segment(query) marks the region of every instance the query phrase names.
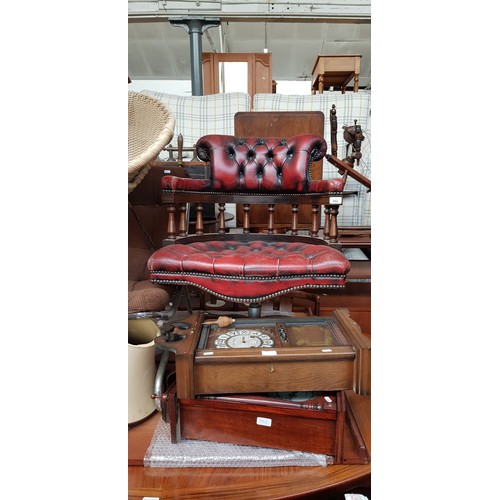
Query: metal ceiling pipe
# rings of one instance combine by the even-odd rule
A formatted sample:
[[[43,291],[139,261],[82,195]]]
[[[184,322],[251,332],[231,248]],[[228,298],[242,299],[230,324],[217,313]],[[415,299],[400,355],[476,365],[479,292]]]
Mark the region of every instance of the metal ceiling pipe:
[[[173,27],[182,27],[190,35],[190,54],[191,72],[192,96],[203,96],[202,54],[202,35],[204,31],[211,27],[216,27],[220,25],[220,19],[216,18],[170,18],[169,20]]]

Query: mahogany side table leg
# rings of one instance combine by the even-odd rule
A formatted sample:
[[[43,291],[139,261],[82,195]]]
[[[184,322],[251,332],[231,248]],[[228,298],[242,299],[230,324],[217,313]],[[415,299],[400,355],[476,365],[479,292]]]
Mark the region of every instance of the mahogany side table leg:
[[[359,74],[356,73],[354,76],[354,87],[353,91],[356,92],[358,92],[359,84]]]
[[[319,94],[323,94],[324,86],[323,75],[320,75],[319,78]]]

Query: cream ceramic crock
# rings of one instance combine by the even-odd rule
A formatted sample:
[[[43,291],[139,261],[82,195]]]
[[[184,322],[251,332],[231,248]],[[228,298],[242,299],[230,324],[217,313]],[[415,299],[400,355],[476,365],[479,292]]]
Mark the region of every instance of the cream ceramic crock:
[[[155,322],[150,319],[128,319],[128,421],[129,425],[137,422],[149,416],[156,411],[155,401],[150,397],[154,392],[154,386],[156,373],[155,356],[155,348],[154,339],[160,332]]]

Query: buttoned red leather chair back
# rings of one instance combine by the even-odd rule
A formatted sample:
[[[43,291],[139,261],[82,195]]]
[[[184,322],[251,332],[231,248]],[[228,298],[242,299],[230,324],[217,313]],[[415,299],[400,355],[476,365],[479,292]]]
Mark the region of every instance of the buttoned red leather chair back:
[[[257,192],[304,192],[308,190],[312,162],[319,160],[326,154],[327,144],[321,136],[301,135],[286,139],[280,138],[241,138],[225,135],[208,135],[201,138],[196,144],[197,155],[202,160],[210,163],[211,173],[212,189],[232,192],[236,191]]]

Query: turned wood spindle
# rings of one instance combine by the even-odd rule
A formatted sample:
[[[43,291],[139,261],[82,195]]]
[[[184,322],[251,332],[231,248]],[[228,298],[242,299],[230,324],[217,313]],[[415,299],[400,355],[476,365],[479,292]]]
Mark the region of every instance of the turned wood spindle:
[[[188,233],[187,225],[186,216],[187,207],[185,203],[181,204],[180,203],[179,210],[180,214],[179,223],[179,236],[185,237]]]
[[[337,217],[339,210],[339,205],[330,205],[329,207],[329,211],[331,215],[331,220],[329,234],[330,238],[332,242],[337,243],[338,241],[338,234]]]
[[[297,235],[298,233],[298,213],[299,209],[298,204],[292,204],[291,207],[292,214],[291,233],[293,235]]]
[[[178,137],[178,150],[177,161],[178,165],[182,167],[183,165],[183,138],[182,134],[179,134]]]
[[[336,113],[336,109],[335,104],[332,104],[332,107],[330,111],[331,139],[331,151],[333,156],[337,156],[337,130],[338,126]]]
[[[196,235],[203,235],[204,231],[203,226],[203,205],[199,202],[196,206],[196,225],[195,227]]]
[[[218,204],[219,216],[219,228],[218,232],[222,234],[224,234],[226,231],[225,210],[225,203],[220,203]]]
[[[176,235],[177,233],[176,229],[175,216],[176,209],[174,204],[168,204],[167,207],[168,216],[167,227],[167,239],[174,240],[176,239]]]
[[[250,233],[250,214],[249,216],[250,210],[250,204],[243,204],[243,233],[245,234]]]
[[[275,204],[268,204],[268,233],[271,234],[274,232],[274,218]]]
[[[314,204],[313,206],[312,204],[312,209],[311,232],[311,236],[316,237],[318,236],[319,228],[319,217],[320,213],[319,206],[318,204]]]
[[[330,212],[329,207],[330,206],[326,205],[324,207],[325,225],[324,223],[323,239],[326,240],[330,240],[330,234],[331,216]]]

